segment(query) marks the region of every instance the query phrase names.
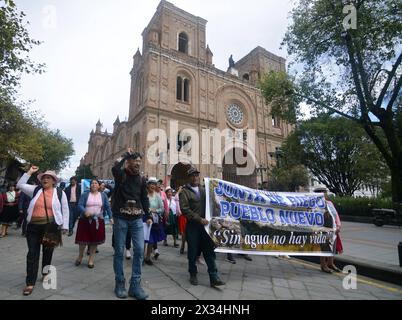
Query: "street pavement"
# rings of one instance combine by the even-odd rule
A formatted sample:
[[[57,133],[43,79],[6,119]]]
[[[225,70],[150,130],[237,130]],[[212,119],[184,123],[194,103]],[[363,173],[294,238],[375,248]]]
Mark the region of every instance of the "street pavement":
[[[402,228],[397,226],[389,226],[377,227],[373,224],[350,222],[342,222],[341,235],[342,241],[344,245],[344,255],[356,259],[360,259],[377,264],[393,267],[399,267],[398,248],[398,243],[402,241]]]
[[[225,260],[226,254],[217,254],[217,264],[222,279],[227,284],[219,289],[210,288],[206,266],[199,264],[199,286],[191,286],[188,279],[186,254],[181,255],[178,248],[172,248],[172,240],[169,236],[170,246],[160,245],[159,250],[161,254],[153,266],[144,266],[142,284],[152,300],[265,300],[288,299],[365,300],[383,299],[402,300],[402,287],[359,276],[357,276],[357,288],[346,290],[343,286],[344,274],[324,274],[316,264],[293,258],[289,259],[264,256],[252,256],[254,261],[248,262],[240,256],[236,256],[237,264],[231,264]],[[20,234],[20,230],[9,229],[9,236],[0,239],[0,300],[30,300],[43,299],[68,300],[72,299],[85,300],[114,300],[114,276],[112,264],[113,252],[111,245],[111,227],[107,225],[107,242],[100,246],[96,257],[94,269],[88,269],[86,256],[80,266],[76,267],[74,263],[78,253],[78,246],[74,244],[74,237],[64,237],[64,246],[55,250],[53,264],[57,269],[57,289],[44,289],[42,283],[38,282],[32,295],[25,298],[22,293],[25,283],[25,268],[27,248],[25,239]],[[374,241],[369,231],[363,230],[367,237],[354,237],[352,228],[363,228],[344,223],[345,250],[349,255],[359,251],[356,247],[349,247],[349,242],[358,247],[358,241]],[[131,271],[131,260],[124,260],[127,280]],[[389,244],[383,245],[388,240],[382,240],[380,244],[385,248]],[[390,239],[390,246],[394,240]]]

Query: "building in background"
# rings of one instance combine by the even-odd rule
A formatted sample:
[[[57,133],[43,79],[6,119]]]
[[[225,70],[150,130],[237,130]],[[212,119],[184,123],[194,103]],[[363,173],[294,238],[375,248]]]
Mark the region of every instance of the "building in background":
[[[253,162],[255,170],[247,176],[238,176],[235,171],[239,164],[226,161],[234,152],[234,148],[223,152],[220,161],[209,161],[210,164],[200,164],[214,157],[211,151],[201,150],[194,162],[201,172],[201,176],[216,177],[252,187],[256,187],[267,179],[267,171],[258,169],[267,168],[276,161],[268,155],[275,151],[292,130],[292,126],[270,115],[270,108],[265,103],[257,84],[258,78],[271,70],[285,71],[285,59],[269,52],[261,47],[257,47],[236,63],[231,59],[230,66],[227,71],[216,69],[213,63],[213,53],[207,44],[206,35],[206,27],[207,21],[182,10],[167,1],[161,1],[152,19],[142,33],[143,40],[142,53],[138,49],[135,54],[131,73],[131,87],[128,120],[123,122],[117,117],[111,133],[104,131],[100,120],[90,134],[88,150],[80,164],[90,164],[94,174],[101,179],[112,179],[111,171],[114,161],[130,147],[145,154],[154,142],[147,140],[147,134],[153,129],[159,128],[165,130],[169,139],[165,152],[159,153],[160,163],[151,164],[145,156],[142,165],[144,175],[162,177],[172,177],[174,184],[181,184],[181,179],[190,162],[179,159],[170,159],[172,149],[191,154],[192,150],[186,150],[186,146],[191,139],[182,132],[192,128],[200,134],[199,141],[191,141],[202,148],[201,132],[205,129],[230,129],[226,135],[234,135],[236,129],[255,129],[255,158],[250,157],[250,149],[247,145],[247,136],[243,134],[243,155]],[[171,140],[170,123],[177,121],[178,134]]]

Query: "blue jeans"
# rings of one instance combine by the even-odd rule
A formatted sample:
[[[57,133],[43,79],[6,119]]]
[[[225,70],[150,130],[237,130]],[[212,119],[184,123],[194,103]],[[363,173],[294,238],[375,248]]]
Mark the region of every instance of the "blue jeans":
[[[76,203],[71,203],[70,201],[69,206],[69,231],[72,232],[74,228],[76,220],[79,218],[79,212],[78,207]]]
[[[131,235],[133,246],[132,273],[130,282],[133,284],[141,280],[141,276],[142,264],[144,256],[144,239],[143,222],[141,218],[133,220],[128,220],[115,217],[114,219],[113,230],[115,244],[114,248],[113,269],[114,267],[115,278],[116,282],[125,282],[123,263],[127,232]]]

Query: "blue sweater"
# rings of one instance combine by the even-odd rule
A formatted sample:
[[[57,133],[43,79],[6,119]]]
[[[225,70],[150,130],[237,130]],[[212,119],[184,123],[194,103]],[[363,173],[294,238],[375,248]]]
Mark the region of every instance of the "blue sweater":
[[[102,201],[103,217],[108,216],[110,220],[111,219],[113,218],[112,213],[107,195],[105,193],[101,192]],[[88,191],[81,195],[78,205],[78,209],[80,213],[80,217],[84,218],[86,210],[86,206],[90,192]]]

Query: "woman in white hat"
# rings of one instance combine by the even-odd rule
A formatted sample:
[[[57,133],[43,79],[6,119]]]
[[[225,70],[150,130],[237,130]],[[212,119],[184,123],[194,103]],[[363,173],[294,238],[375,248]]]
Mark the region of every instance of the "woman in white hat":
[[[30,295],[34,288],[37,279],[39,264],[40,249],[42,244],[42,272],[43,280],[46,275],[44,267],[52,265],[51,263],[54,247],[46,245],[42,243],[45,233],[46,226],[50,224],[56,224],[62,231],[64,235],[68,232],[69,222],[69,209],[66,195],[61,189],[55,188],[59,179],[54,171],[47,171],[38,175],[38,179],[42,185],[38,187],[27,183],[32,174],[36,173],[40,168],[33,166],[22,176],[18,182],[17,187],[28,196],[32,198],[27,211],[27,224],[26,237],[28,246],[26,287],[23,292],[24,295]]]

